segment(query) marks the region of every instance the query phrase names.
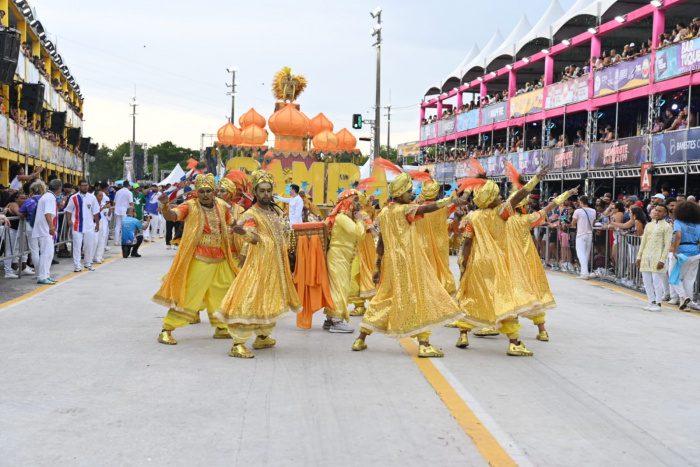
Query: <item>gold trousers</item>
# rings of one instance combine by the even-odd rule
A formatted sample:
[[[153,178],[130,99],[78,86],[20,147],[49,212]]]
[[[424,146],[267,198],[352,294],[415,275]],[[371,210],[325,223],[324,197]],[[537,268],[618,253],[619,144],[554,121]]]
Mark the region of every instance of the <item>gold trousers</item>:
[[[420,333],[410,336],[415,339],[419,342],[429,342],[429,339],[432,334],[432,331],[428,331]],[[373,331],[367,328],[363,327],[361,327],[360,332],[363,333],[367,335],[372,335]]]
[[[510,318],[504,320],[500,322],[500,326],[498,329],[499,333],[504,334],[510,339],[519,339],[519,333],[520,325],[517,318]],[[476,327],[476,326],[467,322],[458,320],[455,323],[457,327],[460,331],[470,331]],[[542,322],[544,322],[544,314],[542,314]],[[536,321],[535,324],[539,324]],[[533,322],[535,319],[533,317]]]
[[[245,344],[253,335],[266,337],[271,335],[276,324],[264,325],[254,325],[232,324],[228,326],[229,335],[230,333],[234,344]]]

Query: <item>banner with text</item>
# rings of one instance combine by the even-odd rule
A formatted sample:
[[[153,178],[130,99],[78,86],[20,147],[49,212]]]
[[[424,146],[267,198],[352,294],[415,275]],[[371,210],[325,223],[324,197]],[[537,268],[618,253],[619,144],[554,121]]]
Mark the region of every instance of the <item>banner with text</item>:
[[[455,171],[456,167],[454,162],[445,162],[443,163],[437,163],[435,166],[435,177],[438,182],[445,183],[452,183],[455,179]]]
[[[517,170],[520,174],[534,174],[540,169],[542,150],[531,150],[531,151],[512,153],[508,154],[506,157]]]
[[[655,80],[659,81],[667,79],[691,72],[700,69],[700,37],[677,44],[656,51],[655,70]]]
[[[490,177],[495,177],[504,175],[504,157],[500,155],[496,156],[491,156],[481,161],[483,166],[486,171],[486,175]]]
[[[683,162],[700,160],[700,128],[696,127],[690,129],[658,134],[654,135],[652,139],[652,162],[656,164],[679,163]]]
[[[549,168],[551,172],[578,171],[586,169],[586,151],[584,146],[575,146],[571,145],[564,148],[551,148],[545,150],[544,159],[544,165]]]
[[[456,131],[460,132],[464,131],[478,127],[479,123],[479,109],[475,109],[465,113],[461,113],[457,115]]]
[[[594,96],[597,97],[607,95],[615,92],[645,85],[649,83],[650,73],[650,55],[640,57],[615,64],[595,72],[594,77]]]
[[[545,104],[545,108],[550,109],[587,100],[588,96],[588,75],[585,75],[572,80],[564,81],[550,85],[547,89],[547,95]]]
[[[446,118],[439,121],[439,127],[438,136],[444,136],[454,133],[455,129],[456,117],[449,117],[451,118]]]
[[[489,105],[482,108],[482,125],[485,125],[503,121],[506,120],[506,102],[500,102],[493,104]]]
[[[510,103],[510,117],[518,117],[533,113],[539,112],[543,110],[543,90],[542,88],[513,97]]]
[[[639,167],[641,163],[647,160],[648,147],[647,147],[644,136],[638,136],[627,138],[608,143],[594,143],[591,145],[590,158],[590,169],[604,169],[616,167]]]
[[[421,141],[429,140],[435,138],[437,134],[437,128],[436,130],[437,124],[435,123],[429,123],[421,127]]]

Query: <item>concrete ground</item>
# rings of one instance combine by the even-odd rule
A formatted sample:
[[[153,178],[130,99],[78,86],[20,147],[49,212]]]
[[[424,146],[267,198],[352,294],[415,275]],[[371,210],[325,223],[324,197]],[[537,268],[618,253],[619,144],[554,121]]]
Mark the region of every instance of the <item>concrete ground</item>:
[[[165,310],[149,300],[173,255],[162,243],[144,247],[142,259],[115,259],[92,273],[81,273],[25,299],[0,306],[0,465],[216,465],[299,466],[508,465],[497,458],[493,443],[520,465],[582,466],[700,465],[700,448],[696,440],[700,410],[695,399],[700,380],[695,355],[700,316],[665,309],[661,314],[643,311],[644,302],[637,297],[558,274],[549,275],[559,306],[549,314],[550,343],[537,342],[535,327],[523,320],[522,340],[536,353],[533,358],[507,358],[505,338],[472,339],[468,350],[455,349],[456,330],[436,328],[432,342],[447,351],[445,359],[429,361],[432,374],[396,341],[377,334],[368,338],[369,350],[359,353],[349,351],[355,335],[330,334],[319,329],[323,318],[317,313],[313,331],[296,330],[292,316],[277,326],[277,348],[258,351],[254,359],[245,361],[227,357],[231,341],[211,339],[212,329],[205,322],[177,331],[178,346],[164,346],[155,342]],[[0,281],[0,296],[6,301],[5,283]],[[464,405],[467,410],[455,410],[455,403]]]

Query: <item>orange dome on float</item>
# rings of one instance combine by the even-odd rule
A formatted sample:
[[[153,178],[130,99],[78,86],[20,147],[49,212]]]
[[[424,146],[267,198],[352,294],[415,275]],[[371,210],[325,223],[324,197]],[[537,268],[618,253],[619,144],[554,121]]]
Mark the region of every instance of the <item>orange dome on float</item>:
[[[263,128],[253,125],[247,127],[242,131],[241,135],[242,141],[242,145],[249,146],[262,146],[266,142],[268,135],[267,131]]]
[[[357,141],[353,134],[345,128],[343,128],[337,133],[335,135],[338,141],[337,150],[342,151],[351,151],[356,149],[356,145]]]
[[[257,126],[261,128],[265,127],[266,122],[265,118],[261,115],[253,108],[251,108],[239,118],[239,123],[242,129],[246,129],[248,127],[252,125]]]
[[[326,130],[319,133],[313,139],[313,144],[315,148],[324,151],[333,151],[337,150],[338,140],[335,134],[330,131]]]
[[[304,137],[308,135],[309,129],[309,118],[302,112],[297,110],[295,106],[291,104],[287,104],[281,109],[275,112],[269,119],[269,126],[273,133],[278,135]]]
[[[333,131],[334,125],[322,112],[311,119],[309,127],[309,132],[311,136],[315,136],[323,131]]]
[[[240,144],[242,141],[241,134],[241,130],[228,121],[225,125],[220,128],[217,132],[217,137],[218,141],[221,145],[228,146],[234,146]]]

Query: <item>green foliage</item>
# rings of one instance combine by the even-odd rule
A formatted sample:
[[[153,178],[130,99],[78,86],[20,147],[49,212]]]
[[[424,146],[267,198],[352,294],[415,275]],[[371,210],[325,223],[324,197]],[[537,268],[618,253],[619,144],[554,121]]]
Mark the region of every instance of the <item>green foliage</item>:
[[[398,151],[396,147],[391,147],[388,152],[386,146],[380,146],[380,157],[387,159],[393,162],[396,162],[398,158]]]

